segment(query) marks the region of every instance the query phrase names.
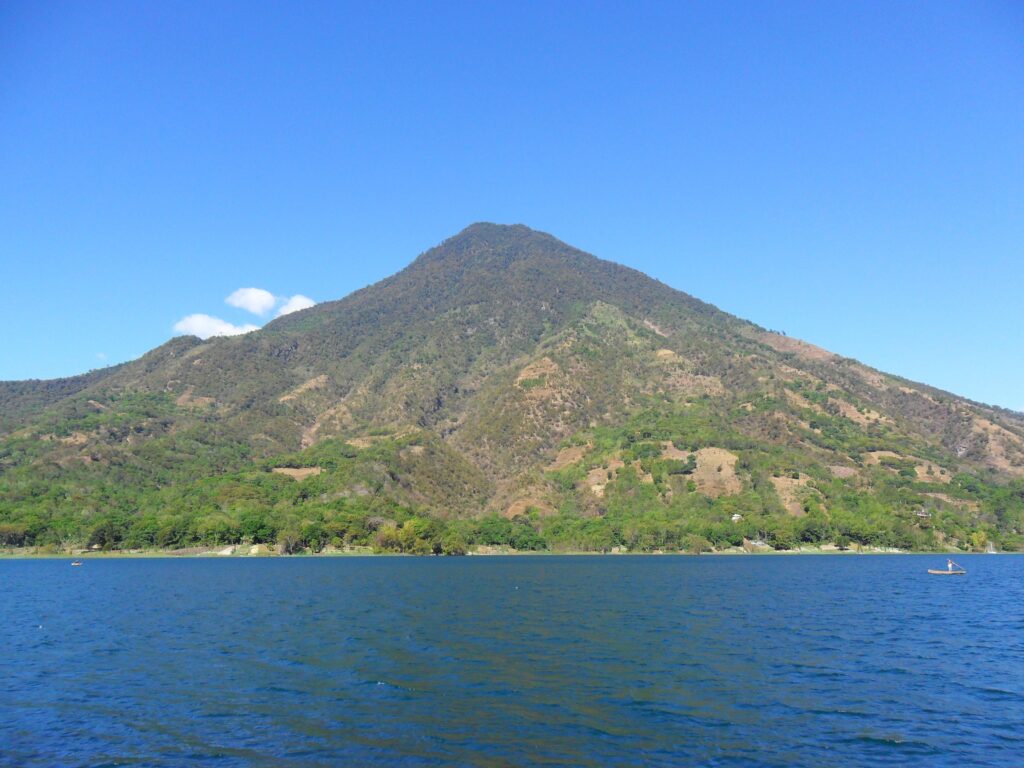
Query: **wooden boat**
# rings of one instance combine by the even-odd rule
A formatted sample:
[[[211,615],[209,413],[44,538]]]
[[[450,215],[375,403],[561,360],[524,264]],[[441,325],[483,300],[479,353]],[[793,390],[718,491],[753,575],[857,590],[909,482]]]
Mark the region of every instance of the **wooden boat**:
[[[934,575],[965,575],[967,570],[961,569],[951,570],[943,569],[928,569],[928,573]]]
[[[70,563],[73,566],[81,566],[83,563],[80,561],[74,561]]]

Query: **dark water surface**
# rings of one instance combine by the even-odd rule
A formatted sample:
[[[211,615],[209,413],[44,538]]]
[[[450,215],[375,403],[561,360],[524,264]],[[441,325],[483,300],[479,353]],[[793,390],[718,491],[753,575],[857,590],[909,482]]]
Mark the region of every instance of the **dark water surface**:
[[[930,577],[924,572],[945,562],[937,556],[813,557],[546,557],[89,560],[79,569],[63,561],[0,561],[0,763],[7,765],[592,765],[1024,765],[1024,557],[960,557],[968,577]]]

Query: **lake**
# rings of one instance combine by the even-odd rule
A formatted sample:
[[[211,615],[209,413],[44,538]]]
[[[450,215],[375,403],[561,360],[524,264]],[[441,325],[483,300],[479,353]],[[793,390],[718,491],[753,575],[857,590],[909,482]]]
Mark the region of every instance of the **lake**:
[[[959,556],[967,577],[928,577],[926,568],[945,566],[944,556],[746,556],[656,557],[516,556],[453,558],[94,559],[75,569],[65,560],[0,560],[0,761],[5,765],[481,765],[693,765],[739,766],[1020,765],[1024,760],[1024,556]]]

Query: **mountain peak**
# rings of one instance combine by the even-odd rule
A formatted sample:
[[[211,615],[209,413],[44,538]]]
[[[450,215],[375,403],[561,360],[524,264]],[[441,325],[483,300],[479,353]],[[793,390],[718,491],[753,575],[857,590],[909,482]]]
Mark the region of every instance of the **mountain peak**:
[[[482,270],[494,273],[503,272],[515,264],[538,259],[548,262],[574,256],[597,261],[596,257],[586,255],[547,233],[540,232],[522,224],[499,224],[488,222],[478,222],[471,225],[422,254],[409,267],[415,271],[423,268],[444,269],[450,277],[467,270],[473,271]]]
[[[525,234],[536,233],[533,229],[521,223],[513,224],[503,224],[492,222],[477,222],[469,225],[450,239],[454,239],[462,237],[477,237],[485,239],[500,239],[513,234]]]
[[[468,226],[457,234],[445,240],[427,253],[432,254],[439,252],[449,253],[482,252],[502,251],[508,249],[522,250],[522,246],[532,241],[538,244],[543,243],[556,247],[567,248],[565,244],[548,234],[534,230],[524,224],[501,224],[489,222],[478,222]]]

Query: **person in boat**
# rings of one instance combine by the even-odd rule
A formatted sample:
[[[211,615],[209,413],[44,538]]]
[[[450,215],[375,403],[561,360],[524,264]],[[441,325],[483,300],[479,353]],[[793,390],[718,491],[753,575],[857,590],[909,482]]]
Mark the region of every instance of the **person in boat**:
[[[951,572],[953,569],[954,564],[952,560],[951,559],[947,559],[947,570]]]

